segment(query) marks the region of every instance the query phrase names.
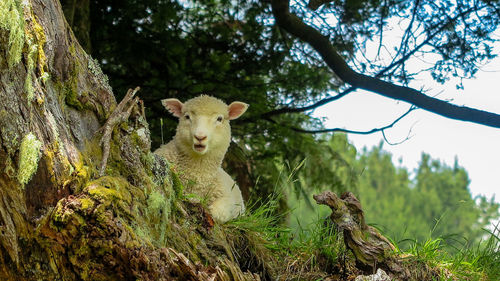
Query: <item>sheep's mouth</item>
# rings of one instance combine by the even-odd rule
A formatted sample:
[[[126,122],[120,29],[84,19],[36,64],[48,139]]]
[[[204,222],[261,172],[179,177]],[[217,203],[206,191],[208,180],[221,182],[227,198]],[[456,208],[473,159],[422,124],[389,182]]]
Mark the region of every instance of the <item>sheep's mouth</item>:
[[[198,152],[202,152],[205,151],[206,147],[206,145],[200,144],[194,144],[193,149],[194,147],[194,150]]]

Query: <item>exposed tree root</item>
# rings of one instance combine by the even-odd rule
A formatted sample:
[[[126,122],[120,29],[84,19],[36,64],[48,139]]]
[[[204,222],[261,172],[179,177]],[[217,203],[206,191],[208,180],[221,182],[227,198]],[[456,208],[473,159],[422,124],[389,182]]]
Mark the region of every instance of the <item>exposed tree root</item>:
[[[395,247],[388,239],[383,236],[374,228],[366,224],[360,202],[351,192],[346,192],[342,194],[340,198],[334,193],[330,191],[326,191],[321,194],[313,196],[317,203],[329,206],[332,210],[331,219],[343,232],[345,244],[353,253],[356,259],[358,266],[368,272],[373,272],[380,267],[388,270],[393,273],[400,275],[403,273],[403,268],[398,264],[394,254]]]

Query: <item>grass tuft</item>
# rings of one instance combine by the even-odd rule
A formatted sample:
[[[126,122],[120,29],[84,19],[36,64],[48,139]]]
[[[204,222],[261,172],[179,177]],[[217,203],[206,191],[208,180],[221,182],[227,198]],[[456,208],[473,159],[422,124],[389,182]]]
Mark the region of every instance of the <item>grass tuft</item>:
[[[412,264],[418,263],[424,266],[418,269],[413,268],[412,271],[420,271],[419,275],[428,276],[430,272],[438,273],[439,278],[436,280],[468,280],[472,281],[493,280],[500,280],[500,230],[497,224],[493,231],[485,230],[487,237],[486,239],[477,243],[473,244],[462,242],[461,248],[455,249],[458,251],[451,253],[446,250],[450,246],[447,241],[452,241],[457,243],[457,240],[451,240],[447,237],[441,237],[427,240],[423,243],[415,240],[410,241],[411,244],[407,252],[401,254],[408,257]]]

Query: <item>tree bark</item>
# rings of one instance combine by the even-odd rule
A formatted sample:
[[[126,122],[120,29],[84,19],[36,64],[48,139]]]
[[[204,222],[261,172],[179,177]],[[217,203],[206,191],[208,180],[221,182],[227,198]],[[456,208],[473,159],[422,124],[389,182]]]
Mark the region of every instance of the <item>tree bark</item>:
[[[76,194],[92,176],[90,166],[85,164],[83,150],[116,103],[112,91],[97,64],[82,50],[65,21],[58,1],[35,0],[31,1],[8,1],[7,8],[11,14],[19,14],[17,20],[9,19],[7,14],[1,15],[3,21],[8,23],[0,31],[2,63],[1,67],[0,116],[1,133],[0,146],[0,244],[2,248],[0,259],[0,279],[5,280],[31,279],[37,277],[41,279],[70,279],[75,276],[65,265],[66,260],[51,245],[53,241],[42,235],[48,231],[42,223],[48,222],[57,204],[62,207],[68,204],[78,204],[78,200],[70,194]],[[22,51],[17,63],[10,65],[4,63],[14,59],[10,47],[13,36],[18,36]],[[18,27],[24,32],[19,35],[14,32]],[[38,143],[35,149],[28,149]]]
[[[65,17],[74,34],[81,46],[82,46],[86,53],[91,54],[91,48],[90,31],[91,27],[90,20],[90,0],[61,0],[60,2],[62,6]]]
[[[0,30],[2,61],[8,61],[13,54],[7,49],[15,27],[20,25],[24,32],[20,62],[12,66],[1,64],[0,119],[1,129],[0,156],[0,191],[2,199],[0,205],[2,235],[0,239],[0,243],[8,254],[2,256],[3,273],[10,272],[24,263],[24,244],[32,238],[36,225],[36,220],[61,199],[77,188],[78,181],[87,177],[81,169],[83,160],[80,151],[88,140],[99,126],[99,118],[105,118],[104,108],[111,108],[116,102],[109,87],[99,75],[88,74],[85,68],[92,62],[74,39],[66,25],[58,2],[39,0],[23,7],[15,0],[9,11],[20,14],[19,21],[10,21],[8,27]],[[22,144],[30,133],[41,143],[40,151],[32,151],[33,155],[23,156]],[[33,157],[37,160],[22,166],[22,157]],[[28,181],[23,183],[19,182],[20,175],[26,174]],[[33,145],[26,141],[26,147]],[[84,106],[87,110],[78,110]],[[23,33],[16,36],[23,37]]]

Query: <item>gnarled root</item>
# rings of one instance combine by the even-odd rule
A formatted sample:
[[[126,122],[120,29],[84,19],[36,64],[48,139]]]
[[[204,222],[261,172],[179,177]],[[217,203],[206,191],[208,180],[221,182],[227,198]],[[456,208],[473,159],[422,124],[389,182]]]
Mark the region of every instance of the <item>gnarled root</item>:
[[[330,207],[332,211],[330,218],[343,232],[344,240],[346,245],[354,254],[359,268],[369,271],[374,271],[376,268],[381,267],[395,273],[402,273],[403,269],[397,263],[394,254],[395,247],[388,239],[383,236],[374,228],[366,224],[360,202],[351,192],[346,192],[339,197],[334,193],[330,191],[326,191],[321,194],[313,196],[318,204],[326,205]]]

